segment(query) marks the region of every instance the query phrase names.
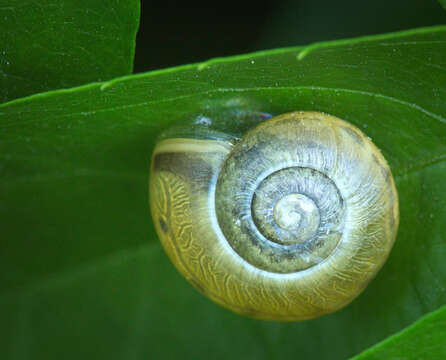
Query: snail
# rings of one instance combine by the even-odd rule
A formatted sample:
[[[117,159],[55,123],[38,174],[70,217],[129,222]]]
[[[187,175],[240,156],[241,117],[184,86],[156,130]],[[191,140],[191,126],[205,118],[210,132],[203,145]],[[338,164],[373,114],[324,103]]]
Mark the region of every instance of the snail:
[[[328,114],[301,111],[275,116],[260,123],[247,131],[239,138],[213,130],[166,136],[156,144],[153,154],[149,185],[151,213],[157,233],[168,256],[179,271],[194,287],[217,303],[239,314],[266,320],[297,321],[315,318],[335,311],[347,305],[362,292],[386,261],[395,239],[399,221],[398,196],[389,166],[381,153],[368,137],[351,124]]]

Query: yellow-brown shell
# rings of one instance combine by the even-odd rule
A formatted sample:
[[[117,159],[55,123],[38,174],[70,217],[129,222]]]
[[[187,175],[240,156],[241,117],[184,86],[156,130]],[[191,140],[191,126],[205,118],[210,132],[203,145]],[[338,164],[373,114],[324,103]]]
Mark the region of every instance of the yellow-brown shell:
[[[395,240],[399,219],[397,192],[389,167],[378,149],[360,130],[333,116],[315,112],[294,112],[271,118],[248,131],[240,141],[207,139],[171,138],[160,141],[154,151],[150,176],[150,206],[157,233],[166,252],[181,274],[201,292],[219,304],[238,313],[261,319],[291,321],[310,319],[335,311],[349,303],[365,288],[385,262]]]

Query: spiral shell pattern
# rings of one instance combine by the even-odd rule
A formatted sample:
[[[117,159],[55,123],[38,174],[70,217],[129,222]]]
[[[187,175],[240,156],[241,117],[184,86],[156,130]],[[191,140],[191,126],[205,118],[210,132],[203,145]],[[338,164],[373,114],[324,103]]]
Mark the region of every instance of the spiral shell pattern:
[[[157,232],[168,255],[179,270],[195,287],[218,303],[236,312],[258,318],[274,320],[305,320],[335,311],[353,300],[366,286],[385,262],[395,240],[399,218],[397,193],[389,167],[378,149],[363,133],[351,125],[333,116],[315,112],[296,112],[274,117],[249,130],[238,142],[222,135],[222,140],[209,139],[171,138],[160,141],[154,151],[150,182],[151,208]]]

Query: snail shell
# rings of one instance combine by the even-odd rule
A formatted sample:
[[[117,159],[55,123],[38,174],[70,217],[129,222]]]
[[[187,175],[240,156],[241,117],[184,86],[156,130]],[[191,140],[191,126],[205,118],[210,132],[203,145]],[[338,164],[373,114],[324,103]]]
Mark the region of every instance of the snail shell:
[[[358,129],[338,118],[317,112],[293,112],[268,119],[246,132],[240,140],[224,134],[201,135],[197,138],[175,137],[161,140],[155,147],[150,176],[150,206],[157,233],[166,252],[181,274],[200,291],[219,304],[238,313],[261,319],[289,321],[310,319],[338,310],[358,296],[383,265],[394,243],[399,221],[398,198],[391,172],[384,158],[374,144]]]

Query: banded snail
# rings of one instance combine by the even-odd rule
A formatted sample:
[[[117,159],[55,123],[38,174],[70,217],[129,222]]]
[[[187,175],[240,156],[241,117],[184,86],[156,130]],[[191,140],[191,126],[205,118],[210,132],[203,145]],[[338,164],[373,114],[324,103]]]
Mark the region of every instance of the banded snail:
[[[249,130],[239,139],[217,132],[201,135],[197,138],[177,137],[163,139],[155,146],[150,176],[150,206],[157,233],[168,255],[181,274],[200,291],[219,304],[238,313],[261,319],[291,321],[310,319],[338,310],[358,296],[384,264],[395,240],[399,219],[397,191],[388,165],[378,149],[359,129],[336,117],[316,112],[293,112],[268,119]]]

